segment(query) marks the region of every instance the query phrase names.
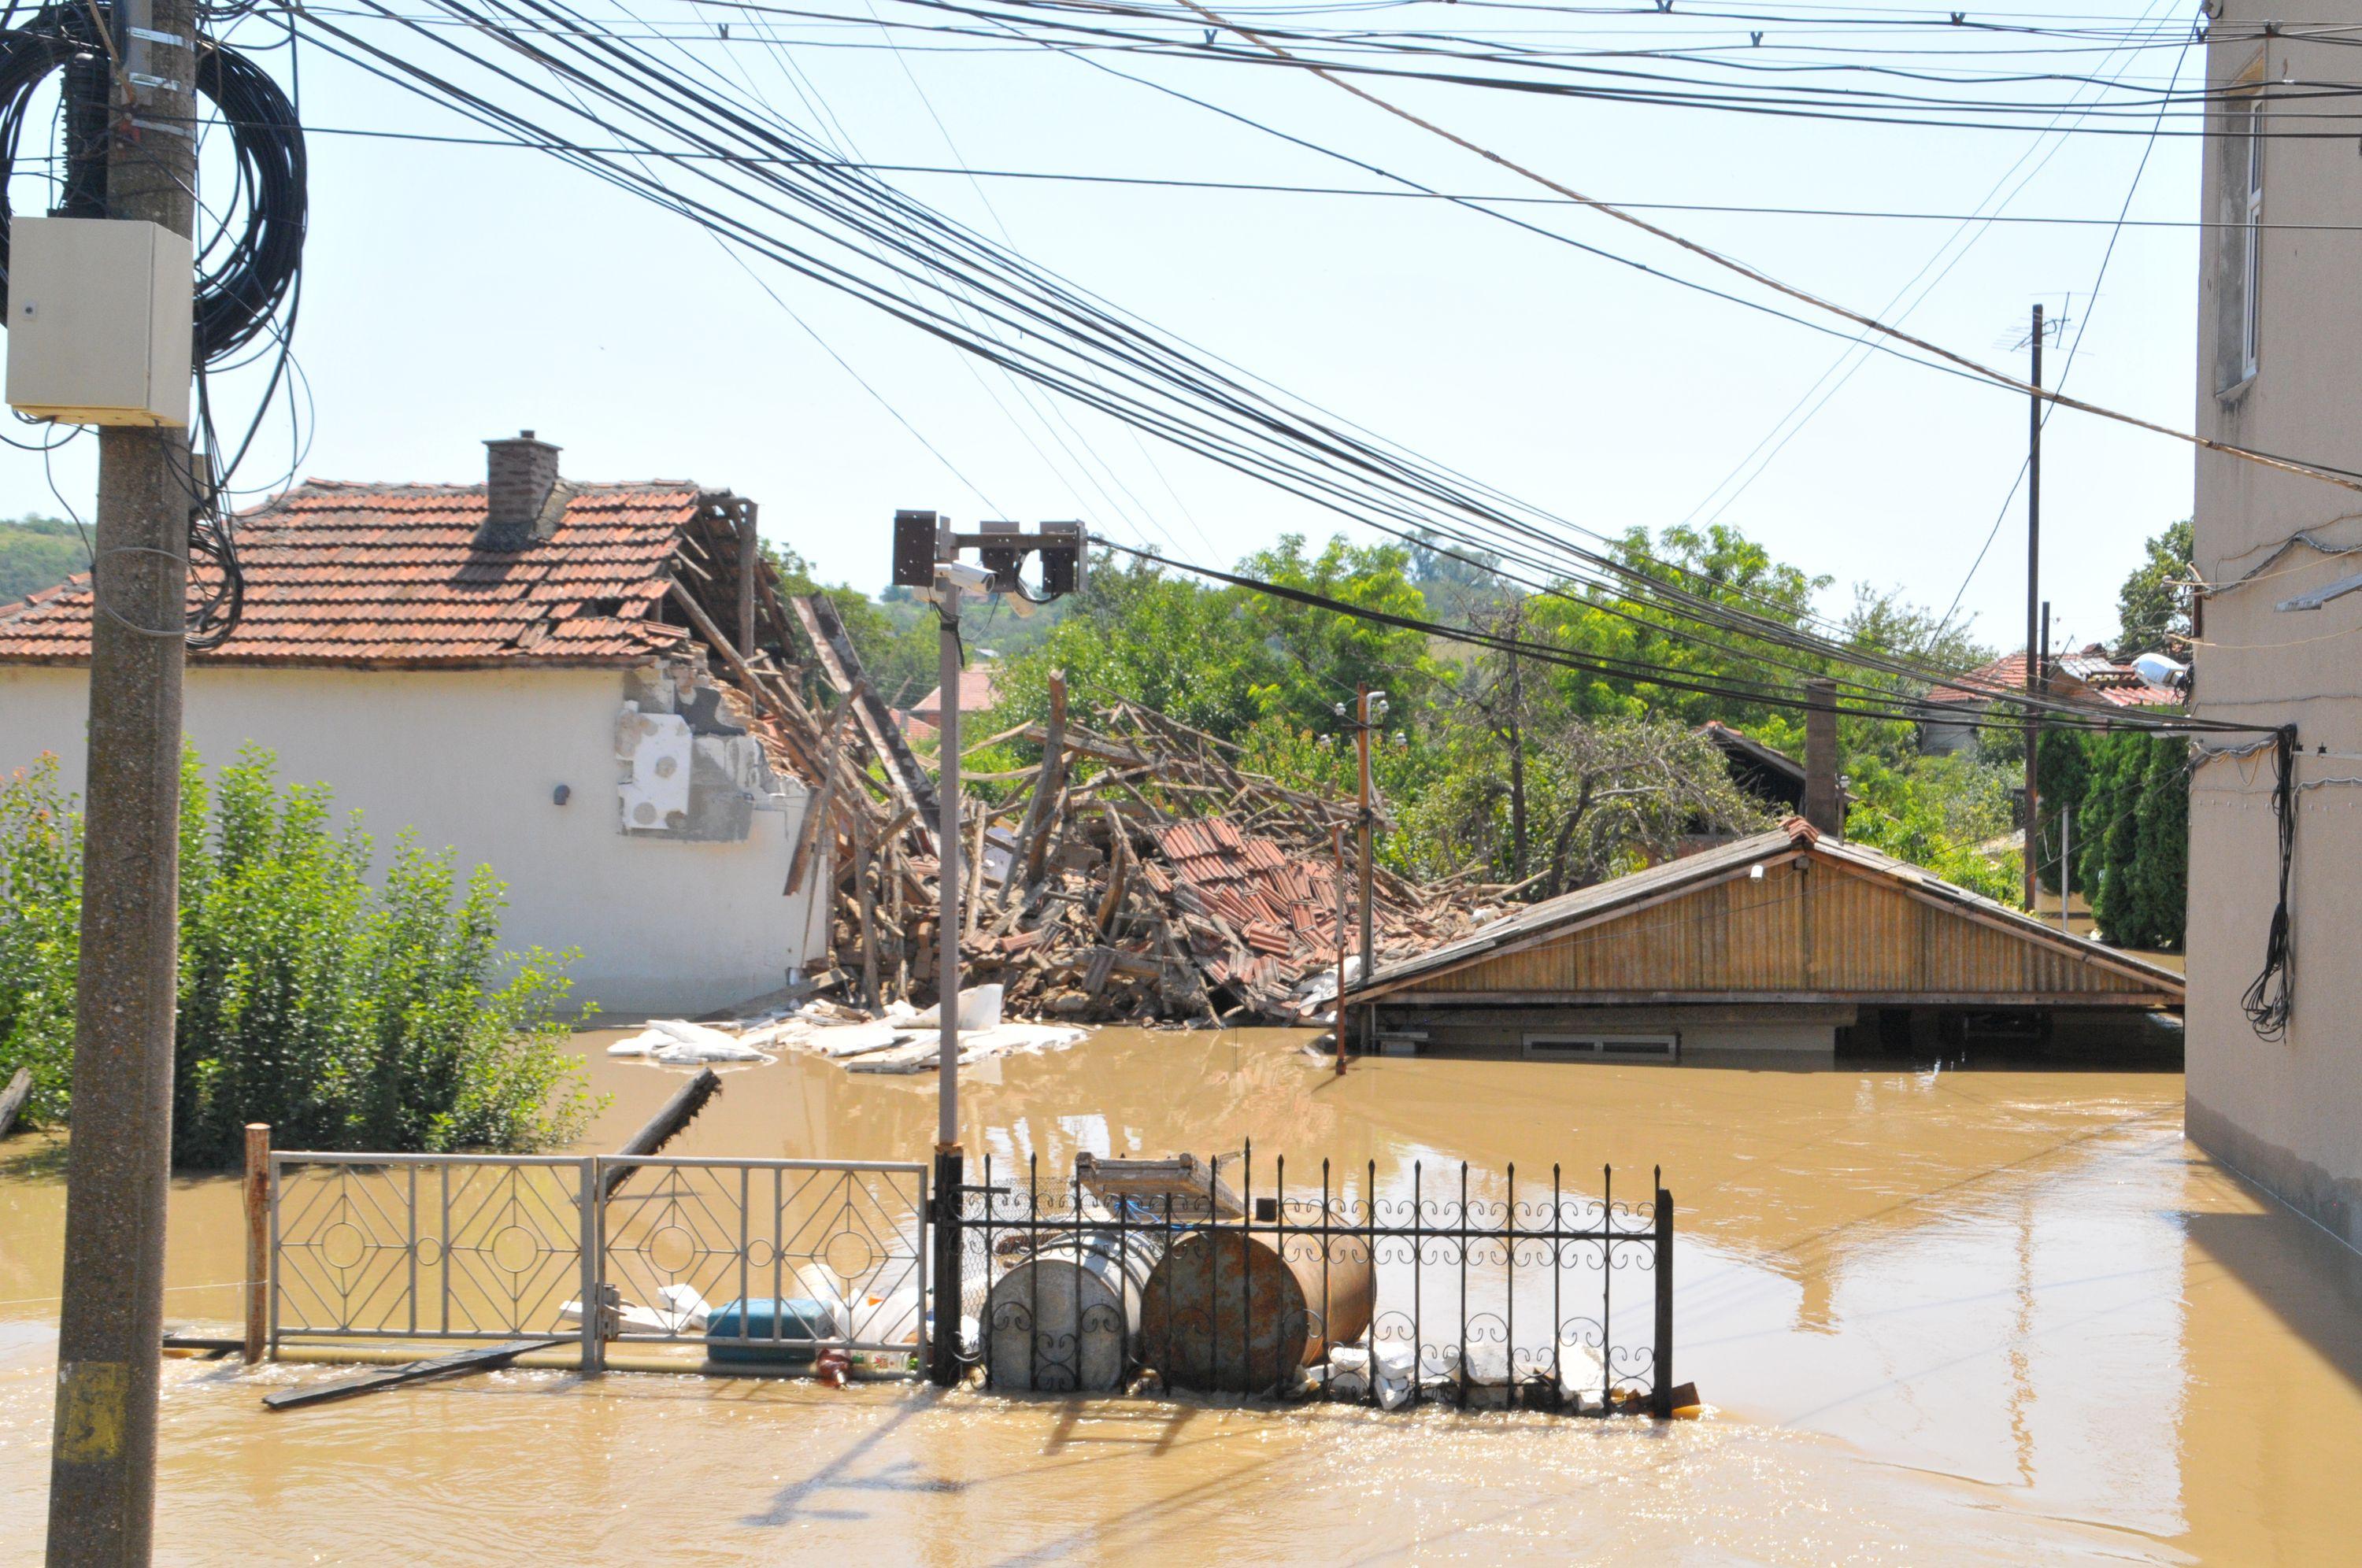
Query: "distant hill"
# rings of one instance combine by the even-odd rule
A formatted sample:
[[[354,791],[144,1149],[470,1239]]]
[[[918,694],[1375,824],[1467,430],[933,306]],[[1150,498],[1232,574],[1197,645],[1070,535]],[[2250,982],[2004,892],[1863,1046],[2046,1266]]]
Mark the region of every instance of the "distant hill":
[[[89,558],[81,531],[71,523],[58,519],[28,516],[14,521],[0,521],[0,602],[17,600],[37,590],[50,587],[88,568]]]

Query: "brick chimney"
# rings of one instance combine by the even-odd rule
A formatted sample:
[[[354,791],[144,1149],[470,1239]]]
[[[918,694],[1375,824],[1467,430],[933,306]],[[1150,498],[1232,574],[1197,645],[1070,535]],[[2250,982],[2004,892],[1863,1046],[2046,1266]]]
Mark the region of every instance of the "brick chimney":
[[[565,507],[566,494],[558,475],[559,447],[539,440],[529,428],[513,438],[487,439],[487,518],[475,541],[478,549],[505,552],[523,551],[551,536]]]
[[[1814,828],[1831,839],[1842,838],[1843,822],[1838,783],[1838,719],[1835,683],[1826,679],[1807,681],[1808,703],[1805,715],[1805,773],[1802,815]]]

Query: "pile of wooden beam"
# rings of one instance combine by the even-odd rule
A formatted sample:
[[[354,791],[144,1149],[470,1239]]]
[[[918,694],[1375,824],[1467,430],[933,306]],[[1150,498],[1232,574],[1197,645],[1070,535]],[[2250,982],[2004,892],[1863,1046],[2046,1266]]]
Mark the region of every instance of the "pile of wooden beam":
[[[1040,747],[1042,761],[1020,772],[1021,790],[970,814],[972,851],[984,848],[997,825],[1012,824],[998,855],[972,854],[964,957],[976,983],[1001,983],[1007,1009],[1099,1021],[1294,1022],[1328,1010],[1341,958],[1358,941],[1352,848],[1354,805],[1288,788],[1239,767],[1237,747],[1137,704],[1117,701],[1091,709],[1086,723],[1069,712],[1063,683],[1053,681],[1049,719],[988,741],[1023,740]],[[1374,925],[1379,961],[1444,941],[1471,928],[1463,886],[1417,886],[1381,867],[1374,874]]]
[[[1040,761],[988,778],[963,813],[964,960],[969,985],[1001,984],[1007,1013],[1093,1021],[1290,1022],[1328,1010],[1341,957],[1357,944],[1352,803],[1297,790],[1241,768],[1237,747],[1140,705],[1117,701],[1070,715],[1064,683],[1054,681],[1048,719],[978,743],[1030,742]],[[708,648],[714,672],[733,683],[773,759],[810,783],[815,796],[783,890],[792,894],[811,876],[829,876],[829,965],[809,981],[875,1009],[892,999],[925,1003],[934,997],[938,851],[935,782],[862,673],[858,657],[825,597],[786,595],[767,562],[724,558],[717,533],[709,581],[672,586],[676,609]],[[1494,890],[1452,882],[1421,887],[1379,867],[1371,898],[1379,963],[1470,930],[1469,904]]]

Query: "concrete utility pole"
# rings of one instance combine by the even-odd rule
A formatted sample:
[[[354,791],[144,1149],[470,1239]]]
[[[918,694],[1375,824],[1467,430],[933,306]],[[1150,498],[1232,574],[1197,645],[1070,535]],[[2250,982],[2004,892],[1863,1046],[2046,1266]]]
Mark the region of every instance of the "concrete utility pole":
[[[193,498],[187,429],[113,426],[100,428],[80,960],[72,1086],[72,1119],[47,1549],[50,1564],[145,1563],[151,1548],[176,1000],[178,820],[187,536]],[[191,0],[129,0],[113,12],[113,90],[105,120],[108,216],[153,222],[186,237],[194,229],[194,13]]]
[[[2047,651],[2037,642],[2040,562],[2041,441],[2045,407],[2041,395],[2044,308],[2038,302],[2032,308],[2031,352],[2029,424],[2025,659],[2025,686],[2030,699],[2038,695],[2042,687],[2042,668]],[[2037,886],[2036,849],[2038,815],[2037,759],[2040,723],[2030,701],[2026,719],[2024,779],[2024,885],[2025,907],[2030,911],[2036,908]]]

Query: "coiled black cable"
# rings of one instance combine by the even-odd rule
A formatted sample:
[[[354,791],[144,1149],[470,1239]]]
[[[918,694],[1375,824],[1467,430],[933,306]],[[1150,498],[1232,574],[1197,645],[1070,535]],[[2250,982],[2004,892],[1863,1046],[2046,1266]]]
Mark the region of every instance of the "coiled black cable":
[[[266,72],[216,39],[198,39],[195,90],[218,111],[234,149],[246,207],[242,227],[206,237],[200,252],[203,271],[196,283],[193,349],[197,363],[209,364],[238,350],[259,335],[288,296],[300,265],[307,219],[305,149],[293,106]],[[37,88],[53,72],[105,46],[86,5],[56,5],[35,14],[23,27],[0,31],[0,305],[5,305],[7,262],[7,181],[13,173],[28,110]],[[88,156],[90,149],[68,149],[68,157]]]

